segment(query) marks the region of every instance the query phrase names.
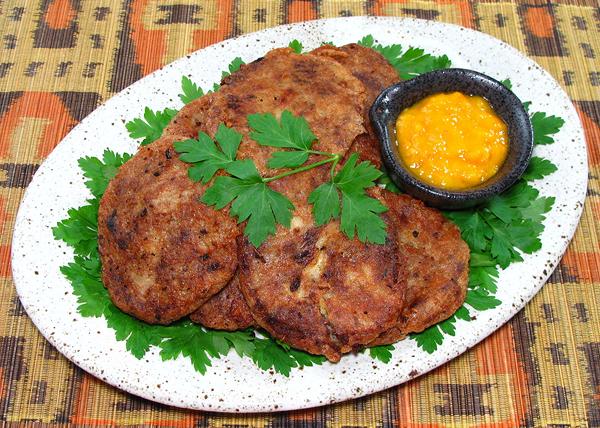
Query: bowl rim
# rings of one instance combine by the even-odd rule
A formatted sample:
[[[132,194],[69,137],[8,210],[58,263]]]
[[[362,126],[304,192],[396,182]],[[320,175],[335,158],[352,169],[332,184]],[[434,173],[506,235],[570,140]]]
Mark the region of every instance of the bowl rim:
[[[418,189],[417,193],[426,194],[440,201],[447,201],[451,204],[455,203],[475,205],[507,190],[517,182],[528,167],[533,151],[533,130],[531,120],[520,99],[507,87],[501,82],[488,75],[474,70],[462,68],[449,68],[427,72],[413,78],[396,83],[384,89],[375,99],[369,110],[369,117],[381,147],[381,154],[383,162],[387,169],[392,170],[391,179],[407,193],[411,193],[409,186]],[[494,175],[484,182],[474,187],[462,190],[452,190],[436,187],[421,180],[405,168],[394,147],[394,141],[388,129],[389,120],[384,120],[383,115],[388,108],[379,109],[382,104],[393,102],[393,99],[409,91],[418,90],[423,81],[434,77],[452,75],[464,80],[469,80],[479,86],[485,87],[499,93],[514,106],[514,114],[520,116],[528,126],[524,130],[528,137],[517,143],[525,148],[512,168],[503,177],[496,181],[490,182]],[[417,100],[411,106],[430,95],[450,92],[441,90],[425,94]],[[402,109],[391,119],[394,123],[407,106]],[[456,209],[456,204],[443,208]],[[457,89],[458,92],[467,93],[469,92]],[[514,146],[510,145],[509,150]]]

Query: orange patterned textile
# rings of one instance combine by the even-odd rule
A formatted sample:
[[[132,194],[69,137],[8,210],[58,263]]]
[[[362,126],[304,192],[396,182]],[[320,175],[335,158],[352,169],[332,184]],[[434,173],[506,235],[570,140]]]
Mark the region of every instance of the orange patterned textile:
[[[600,426],[600,160],[600,8],[597,0],[546,1],[382,0],[2,0],[0,8],[0,423],[35,421],[47,424],[143,426],[276,427],[385,427],[394,426],[415,428],[457,426],[482,427],[573,427]],[[511,44],[546,68],[571,96],[586,131],[590,167],[588,196],[580,226],[560,265],[540,293],[506,325],[467,353],[430,373],[398,387],[354,401],[303,411],[257,415],[224,415],[181,410],[149,402],[120,391],[92,377],[62,357],[36,330],[19,302],[11,279],[10,256],[11,234],[19,202],[35,170],[67,132],[105,100],[148,73],[181,56],[227,38],[281,24],[321,18],[354,15],[377,15],[414,17],[458,24],[485,32]]]

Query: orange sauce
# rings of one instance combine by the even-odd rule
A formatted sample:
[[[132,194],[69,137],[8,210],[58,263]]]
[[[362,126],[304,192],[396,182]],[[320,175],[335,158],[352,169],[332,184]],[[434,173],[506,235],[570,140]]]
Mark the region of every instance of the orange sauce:
[[[403,111],[399,116],[396,123],[396,131],[398,150],[404,165],[416,176],[423,181],[435,187],[451,190],[468,189],[484,182],[496,174],[506,158],[509,145],[506,125],[494,111],[486,99],[479,96],[471,96],[458,92],[437,94],[429,96]]]

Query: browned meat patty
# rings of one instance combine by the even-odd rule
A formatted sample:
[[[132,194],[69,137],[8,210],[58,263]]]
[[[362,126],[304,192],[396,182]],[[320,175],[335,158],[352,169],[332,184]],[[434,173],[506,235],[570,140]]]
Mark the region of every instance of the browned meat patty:
[[[252,326],[255,324],[247,304],[239,288],[239,281],[236,275],[222,290],[212,297],[197,310],[190,315],[191,320],[204,326],[210,328],[222,330],[232,331],[244,329]]]
[[[384,201],[389,210],[389,216],[395,224],[398,243],[398,259],[404,271],[402,275],[406,280],[405,306],[395,326],[377,339],[373,344],[386,344],[398,341],[409,333],[422,331],[430,326],[448,318],[463,304],[467,292],[470,251],[467,245],[462,239],[458,227],[444,217],[439,211],[425,206],[422,202],[407,195],[399,195],[384,191]]]
[[[367,132],[357,137],[348,153],[358,153],[360,158],[369,161],[379,168],[382,166],[379,143],[371,127],[368,112],[375,98],[386,88],[400,81],[397,72],[385,58],[373,49],[364,47],[357,44],[349,44],[339,47],[325,45],[313,50],[310,54],[324,57],[328,57],[338,62],[346,68],[349,72],[363,83],[367,91],[367,96],[363,108],[363,115]]]
[[[142,147],[134,157],[121,167],[117,175],[110,183],[101,201],[98,216],[99,247],[102,264],[102,279],[113,301],[121,310],[149,323],[167,324],[189,314],[228,283],[237,268],[237,245],[238,227],[226,210],[217,211],[199,202],[201,188],[190,181],[187,175],[188,166],[180,161],[172,146],[177,137],[164,137],[148,146]]]
[[[367,97],[363,109],[364,115],[368,122],[367,113],[376,97],[386,88],[400,80],[396,71],[384,57],[373,49],[361,46],[357,44],[348,44],[340,47],[336,47],[329,45],[324,45],[312,51],[310,54],[330,58],[341,64],[354,76],[363,83],[367,92]]]
[[[239,71],[224,79],[220,91],[208,95],[185,106],[162,135],[176,134],[190,136],[196,136],[199,129],[211,135],[215,133],[219,124],[224,123],[245,135],[238,152],[238,159],[252,158],[261,174],[272,175],[277,172],[266,168],[267,160],[276,149],[259,145],[248,137],[247,115],[255,113],[271,113],[277,116],[286,109],[307,119],[318,140],[313,146],[314,150],[343,154],[347,151],[356,136],[365,132],[362,113],[366,100],[365,86],[343,66],[330,58],[296,54],[289,48],[272,50],[264,57],[252,63],[242,66]]]
[[[383,245],[367,244],[348,239],[340,230],[337,220],[323,227],[314,227],[309,205],[304,204],[296,210],[291,229],[279,228],[277,235],[270,238],[257,250],[244,239],[240,247],[240,283],[243,294],[257,323],[275,337],[297,348],[316,354],[322,354],[332,361],[338,361],[343,353],[358,349],[370,342],[394,325],[402,308],[404,283],[399,276],[397,254],[398,249],[392,220],[384,215],[390,231],[388,241]]]

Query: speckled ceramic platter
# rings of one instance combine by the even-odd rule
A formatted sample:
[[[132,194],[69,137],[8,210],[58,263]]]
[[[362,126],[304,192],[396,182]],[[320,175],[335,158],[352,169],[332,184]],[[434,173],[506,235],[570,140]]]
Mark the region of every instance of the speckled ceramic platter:
[[[486,337],[508,320],[536,294],[555,267],[574,233],[582,210],[587,180],[587,161],[583,131],[573,105],[554,79],[532,61],[501,41],[481,33],[451,25],[411,19],[357,17],[316,21],[270,29],[216,44],[179,60],[146,77],[112,98],[86,118],[66,136],[39,169],[26,192],[16,220],[12,252],[13,275],[19,296],[28,314],[45,337],[65,356],[90,373],[119,388],[148,399],[176,406],[215,411],[266,411],[311,407],[358,397],[399,384],[424,373],[454,358]],[[338,363],[293,370],[289,378],[263,371],[232,353],[228,357],[217,360],[204,376],[196,373],[188,359],[162,362],[155,348],[139,361],[126,350],[124,342],[117,342],[103,319],[79,317],[71,287],[58,269],[73,258],[70,249],[52,238],[51,227],[66,216],[67,208],[81,206],[89,196],[76,160],[84,156],[100,156],[106,147],[118,152],[134,152],[137,144],[127,136],[124,122],[142,115],[144,105],[157,109],[182,106],[177,96],[182,75],[188,75],[206,89],[219,79],[221,72],[236,55],[249,62],[273,48],[285,46],[293,39],[301,40],[311,50],[326,41],[342,44],[358,40],[370,33],[383,44],[397,43],[421,47],[432,53],[448,55],[456,67],[475,69],[499,79],[510,78],[516,95],[532,102],[532,110],[560,116],[566,121],[552,146],[537,147],[535,152],[557,164],[559,171],[535,183],[543,195],[555,195],[556,202],[546,221],[542,250],[501,272],[497,296],[503,303],[497,309],[481,312],[473,322],[458,321],[456,337],[448,337],[434,354],[426,354],[410,339],[397,344],[391,363],[383,364],[363,354],[346,356]]]

